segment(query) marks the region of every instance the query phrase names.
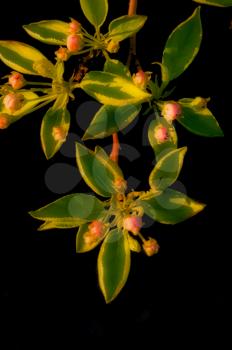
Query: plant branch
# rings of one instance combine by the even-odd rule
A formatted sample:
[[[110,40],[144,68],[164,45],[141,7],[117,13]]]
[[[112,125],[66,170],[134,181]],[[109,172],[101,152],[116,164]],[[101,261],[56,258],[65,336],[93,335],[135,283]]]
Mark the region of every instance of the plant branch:
[[[119,134],[115,133],[111,136],[113,137],[113,141],[112,150],[110,155],[110,159],[117,163],[118,163],[118,161],[120,146],[118,136],[118,135]]]
[[[129,54],[127,62],[127,66],[129,67],[131,63],[132,57],[132,56],[136,56],[136,34],[130,38],[130,47]],[[128,15],[131,16],[135,15],[137,10],[137,0],[130,0],[129,2]]]

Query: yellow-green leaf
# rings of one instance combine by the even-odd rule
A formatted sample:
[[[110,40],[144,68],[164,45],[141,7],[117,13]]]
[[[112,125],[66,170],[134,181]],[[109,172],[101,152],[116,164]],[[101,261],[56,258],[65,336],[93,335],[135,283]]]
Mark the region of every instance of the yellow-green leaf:
[[[176,224],[188,219],[201,211],[205,208],[205,204],[200,203],[190,198],[186,194],[170,189],[166,189],[163,193],[156,195],[151,191],[148,195],[142,198],[138,202],[139,205],[141,205],[146,215],[150,217],[154,220],[164,224]]]
[[[131,251],[139,253],[140,251],[141,253],[141,246],[139,242],[134,238],[129,235],[131,234],[128,234],[128,240],[129,246]]]
[[[53,78],[55,74],[55,66],[39,51],[31,46],[27,45],[27,44],[15,41],[0,41],[0,59],[8,66],[14,70],[25,74],[40,75],[44,77]]]
[[[200,14],[200,7],[198,7],[190,17],[185,21],[176,27],[167,40],[163,54],[162,65],[162,78],[164,82],[170,81],[176,78],[184,72],[194,59],[197,54],[199,50],[202,38],[202,28]]]
[[[111,160],[108,156],[100,147],[96,148],[95,152],[90,150],[80,143],[76,143],[76,154],[77,164],[80,172],[87,185],[94,191],[98,194],[104,197],[110,197],[114,193],[116,193],[116,190],[114,186],[114,181],[119,178],[124,178],[121,170],[116,163]]]
[[[36,39],[44,43],[52,45],[66,45],[67,37],[70,33],[69,32],[69,23],[57,20],[43,20],[43,21],[27,24],[29,25],[24,25],[23,27],[28,34],[35,39]]]
[[[111,73],[103,72],[93,71],[87,74],[86,74],[85,78],[81,81],[80,86],[86,93],[93,97],[101,103],[107,105],[117,106],[117,107],[130,104],[136,104],[141,103],[150,99],[151,95],[145,91],[137,87],[133,82],[126,78]]]
[[[220,7],[228,7],[232,6],[232,0],[192,0],[194,1],[201,4],[206,5],[208,5]]]
[[[115,299],[120,292],[124,286],[127,280],[129,274],[130,268],[130,249],[127,236],[122,230],[118,229],[114,229],[107,235],[100,249],[98,260],[98,278],[100,287],[105,299],[106,303],[108,303]]]
[[[105,21],[108,11],[108,0],[80,0],[80,4],[83,12],[89,22],[97,28],[101,26]]]
[[[169,152],[164,157],[160,158],[150,175],[149,179],[149,183],[151,187],[154,191],[162,191],[172,184],[176,181],[178,177],[182,167],[185,154],[187,150],[187,147],[183,147]]]
[[[130,16],[126,15],[115,19],[109,24],[109,38],[117,42],[119,42],[133,35],[139,31],[143,26],[147,19],[147,17],[146,16],[136,15]]]

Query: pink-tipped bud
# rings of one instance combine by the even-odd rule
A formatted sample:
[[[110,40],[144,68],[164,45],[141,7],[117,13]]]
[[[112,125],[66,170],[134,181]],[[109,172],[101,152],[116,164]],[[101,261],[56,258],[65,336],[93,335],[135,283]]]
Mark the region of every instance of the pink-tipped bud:
[[[52,131],[52,135],[55,141],[65,142],[67,136],[67,132],[61,127],[53,127]]]
[[[147,256],[151,256],[158,253],[159,249],[160,248],[158,243],[155,239],[151,238],[148,239],[148,240],[143,243],[143,247],[144,251],[145,252]]]
[[[66,49],[68,48],[60,47],[55,53],[58,59],[62,61],[67,61],[70,55],[68,50]]]
[[[10,76],[8,80],[8,82],[12,87],[14,89],[21,89],[25,84],[25,80],[22,74],[18,72],[15,72],[13,71]]]
[[[79,33],[81,29],[81,24],[77,21],[73,19],[72,19],[70,23],[69,24],[69,33],[74,34]]]
[[[124,218],[123,223],[123,228],[126,230],[131,232],[135,235],[137,235],[139,232],[142,226],[142,218],[138,216],[128,216]]]
[[[74,34],[72,34],[67,37],[67,47],[69,51],[70,52],[75,53],[79,51],[81,49],[82,45],[82,39],[80,35]]]
[[[163,105],[162,111],[161,113],[165,119],[169,122],[171,122],[176,119],[176,118],[182,114],[182,109],[180,104],[176,102],[168,102]]]
[[[10,93],[6,95],[3,100],[3,103],[6,109],[10,111],[12,113],[22,108],[24,100],[24,96],[22,94]]]
[[[8,128],[9,124],[10,126],[9,115],[4,113],[0,113],[0,129],[4,129]]]
[[[114,187],[116,191],[120,193],[124,193],[126,190],[127,186],[127,182],[122,178],[117,178],[114,182]]]
[[[88,226],[89,231],[84,234],[84,239],[86,244],[91,244],[97,241],[103,237],[105,232],[105,225],[102,221],[96,220],[95,220],[90,224]]]
[[[143,70],[139,70],[137,73],[132,76],[133,81],[135,85],[143,89],[147,87],[146,86],[148,82],[149,78],[147,74]]]
[[[157,143],[163,143],[167,141],[168,139],[168,132],[167,128],[161,125],[158,125],[155,129],[154,134],[155,140],[156,138]]]
[[[119,47],[120,47],[118,42],[113,40],[110,40],[107,45],[106,50],[110,53],[117,53],[119,49]]]

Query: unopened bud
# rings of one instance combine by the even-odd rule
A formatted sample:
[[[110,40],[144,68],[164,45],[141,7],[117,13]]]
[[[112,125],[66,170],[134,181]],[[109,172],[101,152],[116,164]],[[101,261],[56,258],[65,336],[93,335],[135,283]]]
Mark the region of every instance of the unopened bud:
[[[126,190],[127,186],[127,182],[122,178],[117,178],[114,182],[114,187],[116,191],[120,193],[124,193]]]
[[[106,50],[110,53],[117,53],[119,49],[120,45],[119,47],[119,42],[112,40],[110,40],[107,45]]]
[[[149,80],[149,77],[143,70],[139,70],[136,74],[134,74],[132,78],[133,78],[133,81],[135,85],[143,89],[146,88],[147,84]]]
[[[139,232],[142,226],[142,218],[138,216],[128,216],[124,218],[123,223],[123,228],[126,230],[131,232],[135,235],[137,235]]]
[[[168,139],[168,132],[167,128],[162,125],[159,125],[155,127],[154,136],[158,144],[159,143],[163,143],[167,141]]]
[[[69,31],[71,34],[75,34],[80,32],[81,28],[81,24],[77,21],[73,19],[72,19],[70,23],[69,24]]]
[[[6,95],[3,100],[3,103],[6,109],[10,111],[12,113],[22,108],[24,100],[24,96],[22,94],[10,93]]]
[[[67,136],[67,132],[61,127],[53,127],[52,131],[52,135],[55,141],[65,142]]]
[[[60,47],[55,53],[58,59],[62,61],[67,61],[70,55],[69,56],[69,51],[66,49],[68,48]]]
[[[155,239],[151,238],[148,239],[148,240],[143,243],[143,247],[144,251],[145,252],[147,256],[151,256],[158,253],[159,249],[160,248],[158,243]]]
[[[86,244],[91,244],[95,242],[103,237],[105,232],[105,225],[102,221],[96,220],[95,220],[90,224],[88,226],[89,231],[84,234],[84,239]]]
[[[8,82],[12,87],[14,89],[21,89],[25,84],[25,80],[22,74],[18,72],[15,72],[13,71],[10,76],[8,80]]]
[[[72,34],[67,37],[67,47],[69,51],[70,52],[75,53],[79,51],[82,47],[82,37],[80,35],[76,34]]]
[[[9,115],[4,113],[0,113],[0,129],[4,129],[8,128],[9,124],[10,126]]]
[[[182,114],[182,109],[180,104],[176,102],[168,102],[163,105],[162,111],[161,113],[164,118],[169,122],[171,122],[176,119],[176,118]]]

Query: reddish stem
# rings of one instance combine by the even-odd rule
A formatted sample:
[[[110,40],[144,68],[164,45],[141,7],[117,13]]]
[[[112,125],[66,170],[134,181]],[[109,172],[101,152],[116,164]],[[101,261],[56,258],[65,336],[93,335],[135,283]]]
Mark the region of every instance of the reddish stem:
[[[119,134],[115,133],[111,136],[113,137],[113,141],[112,150],[110,155],[110,159],[117,163],[118,163],[118,161],[120,146],[118,136],[118,135]]]
[[[118,163],[118,161],[120,146],[118,137],[117,133],[115,133],[111,136],[113,136],[113,141],[112,150],[110,156],[110,157],[114,162]],[[130,40],[130,51],[127,63],[128,67],[130,64],[132,55],[136,55],[136,36],[133,36]],[[128,13],[129,16],[132,16],[136,14],[137,6],[137,0],[129,0],[129,4]]]

